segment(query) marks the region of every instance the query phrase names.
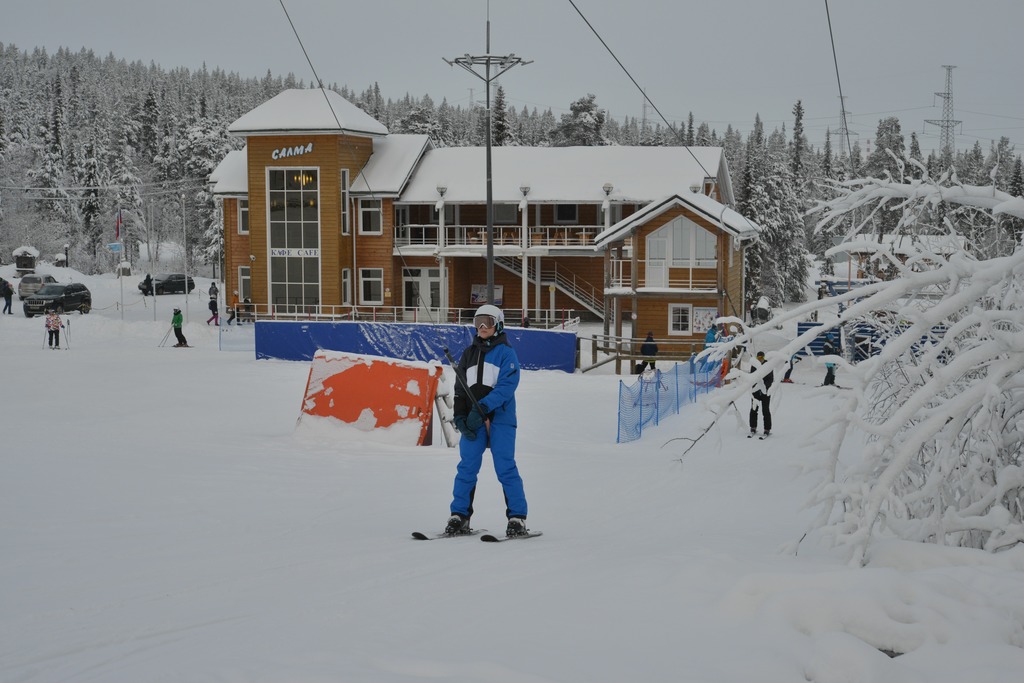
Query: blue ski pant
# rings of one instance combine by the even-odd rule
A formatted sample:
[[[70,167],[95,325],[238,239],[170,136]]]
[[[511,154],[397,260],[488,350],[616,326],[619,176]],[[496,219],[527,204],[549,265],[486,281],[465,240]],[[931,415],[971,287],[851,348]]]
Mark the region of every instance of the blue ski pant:
[[[454,484],[451,511],[471,518],[473,511],[472,503],[484,451],[490,446],[496,475],[503,488],[506,505],[506,516],[526,518],[528,510],[523,483],[515,461],[515,443],[517,426],[513,425],[491,423],[489,443],[486,429],[482,428],[472,440],[463,435],[460,441],[460,459]]]

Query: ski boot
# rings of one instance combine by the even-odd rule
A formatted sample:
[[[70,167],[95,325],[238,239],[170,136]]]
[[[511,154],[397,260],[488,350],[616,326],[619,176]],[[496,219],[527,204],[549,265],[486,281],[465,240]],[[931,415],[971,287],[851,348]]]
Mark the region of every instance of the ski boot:
[[[508,519],[508,524],[506,530],[506,537],[514,537],[524,535],[528,532],[526,525],[526,520],[523,518],[513,517]]]
[[[452,514],[447,523],[444,533],[448,535],[458,535],[470,533],[470,519],[459,514]]]

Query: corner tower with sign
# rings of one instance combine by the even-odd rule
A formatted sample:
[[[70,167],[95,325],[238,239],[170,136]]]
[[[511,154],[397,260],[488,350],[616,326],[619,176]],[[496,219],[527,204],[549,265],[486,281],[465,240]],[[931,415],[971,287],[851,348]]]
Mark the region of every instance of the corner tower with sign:
[[[246,138],[246,149],[231,154],[215,175],[219,193],[224,197],[226,274],[228,291],[238,290],[240,299],[250,298],[258,311],[274,305],[284,312],[300,313],[345,303],[340,263],[350,262],[358,245],[347,237],[352,235],[351,207],[348,193],[350,181],[365,166],[373,151],[373,138],[387,136],[387,128],[331,90],[286,90],[243,116],[229,126],[229,134]]]

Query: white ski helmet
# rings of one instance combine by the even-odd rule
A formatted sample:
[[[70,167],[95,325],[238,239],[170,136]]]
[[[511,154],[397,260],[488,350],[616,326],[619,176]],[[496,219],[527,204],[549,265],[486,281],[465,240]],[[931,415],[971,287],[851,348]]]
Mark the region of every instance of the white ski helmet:
[[[503,312],[498,307],[491,304],[486,304],[479,307],[474,315],[474,329],[479,329],[479,324],[477,321],[480,316],[489,316],[494,319],[495,334],[501,333],[503,329],[504,317]]]

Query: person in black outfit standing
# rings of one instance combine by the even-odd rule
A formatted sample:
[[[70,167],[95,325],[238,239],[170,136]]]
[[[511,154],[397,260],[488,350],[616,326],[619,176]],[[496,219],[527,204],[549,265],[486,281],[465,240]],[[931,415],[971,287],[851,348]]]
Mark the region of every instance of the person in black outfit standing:
[[[749,418],[750,436],[756,435],[759,409],[763,415],[764,436],[770,436],[772,425],[772,418],[770,410],[770,389],[774,380],[774,373],[769,371],[764,377],[755,383],[753,387],[751,407]],[[751,373],[756,372],[763,366],[766,354],[762,351],[758,351],[755,359],[751,364]]]
[[[644,342],[640,348],[643,359],[635,368],[635,374],[642,374],[648,366],[653,370],[655,367],[655,358],[658,353],[658,347],[654,339],[653,331],[649,331]]]

